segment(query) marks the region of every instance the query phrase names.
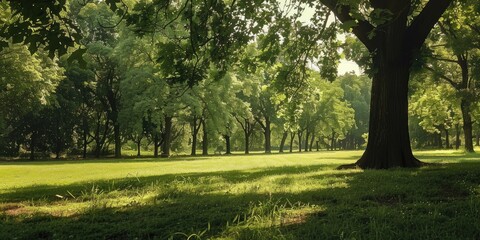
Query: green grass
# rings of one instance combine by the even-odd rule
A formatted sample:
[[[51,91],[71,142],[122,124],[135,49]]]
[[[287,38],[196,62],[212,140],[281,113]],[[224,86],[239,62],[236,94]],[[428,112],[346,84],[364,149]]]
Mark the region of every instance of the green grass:
[[[246,156],[178,157],[167,159],[115,159],[26,162],[0,162],[0,239],[480,239],[480,155],[451,151],[423,151],[416,154],[422,160],[441,164],[416,169],[372,170],[334,170],[337,166],[354,162],[363,153],[358,151],[257,155]]]

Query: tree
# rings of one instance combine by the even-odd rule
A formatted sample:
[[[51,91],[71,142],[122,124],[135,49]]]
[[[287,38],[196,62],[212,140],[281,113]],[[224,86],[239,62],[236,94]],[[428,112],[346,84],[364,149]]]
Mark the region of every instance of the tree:
[[[471,3],[467,2],[455,2],[455,7],[448,11],[439,23],[435,33],[429,40],[427,57],[429,61],[424,64],[425,69],[429,70],[439,79],[452,86],[460,97],[460,108],[462,113],[464,138],[465,142],[464,146],[467,152],[474,152],[473,145],[473,136],[472,131],[473,123],[471,111],[479,94],[478,89],[479,86],[476,80],[480,79],[479,67],[477,62],[480,58],[480,49],[477,44],[480,39],[479,34],[474,31],[476,22],[480,21],[480,15],[474,7],[478,7],[478,3]]]
[[[372,85],[372,97],[370,107],[369,138],[365,152],[355,165],[364,168],[416,167],[421,165],[420,161],[413,156],[411,148],[408,127],[408,86],[410,71],[413,62],[429,33],[439,19],[449,6],[452,0],[431,0],[427,2],[402,0],[398,1],[351,1],[321,0],[320,2],[329,8],[342,23],[343,27],[351,31],[364,45],[369,51],[371,58],[373,76]],[[368,9],[365,13],[364,9]]]

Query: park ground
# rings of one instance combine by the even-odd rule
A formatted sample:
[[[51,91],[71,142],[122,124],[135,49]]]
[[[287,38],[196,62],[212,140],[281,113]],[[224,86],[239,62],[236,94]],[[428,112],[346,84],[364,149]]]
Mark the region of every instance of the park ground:
[[[441,151],[420,151],[415,154],[423,161],[435,164],[416,169],[370,170],[335,170],[339,165],[353,163],[363,152],[357,151],[297,153],[293,154],[263,154],[199,157],[175,157],[168,159],[155,159],[149,158],[129,159],[23,161],[0,161],[0,239],[480,239],[480,154],[467,154],[457,151],[445,150]]]

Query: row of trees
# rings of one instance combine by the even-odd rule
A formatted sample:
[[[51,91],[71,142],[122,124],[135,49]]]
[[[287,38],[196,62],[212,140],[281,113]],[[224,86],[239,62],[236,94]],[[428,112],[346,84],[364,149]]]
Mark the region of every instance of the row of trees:
[[[373,79],[368,143],[365,153],[356,165],[366,168],[411,167],[421,164],[411,153],[408,114],[413,114],[423,130],[437,136],[437,142],[442,142],[437,132],[445,132],[445,138],[449,138],[449,129],[462,127],[466,151],[473,151],[473,132],[477,93],[479,33],[479,4],[475,1],[398,1],[394,2],[321,0],[317,2],[242,1],[238,2],[185,0],[178,3],[155,1],[54,1],[50,3],[2,2],[0,20],[6,27],[0,30],[0,47],[5,52],[17,47],[22,51],[38,52],[32,57],[39,59],[48,55],[50,60],[40,61],[35,78],[47,83],[31,90],[39,93],[39,107],[21,109],[33,115],[16,127],[23,115],[5,108],[5,119],[2,123],[3,139],[13,152],[23,146],[33,151],[43,145],[57,145],[56,149],[66,149],[70,142],[81,143],[84,155],[90,148],[98,157],[112,142],[116,156],[121,156],[121,144],[130,139],[140,145],[144,137],[151,140],[156,155],[168,156],[173,143],[190,135],[191,146],[197,145],[198,134],[202,135],[202,146],[206,153],[212,133],[221,135],[231,147],[230,139],[237,132],[243,132],[247,151],[256,126],[262,131],[265,151],[271,152],[272,133],[280,136],[280,145],[284,145],[289,133],[295,133],[308,150],[317,135],[330,136],[330,145],[333,149],[338,139],[344,139],[341,145],[355,148],[362,142],[351,128],[360,129],[366,124],[344,85],[327,82],[336,79],[336,64],[340,56],[338,48],[342,47],[346,56],[358,62]],[[418,94],[434,95],[441,90],[439,98],[452,104],[447,111],[436,114],[435,110]],[[57,119],[68,118],[75,120],[60,134],[46,128]],[[336,38],[341,28],[355,35],[358,43],[351,40],[342,45]],[[306,6],[315,13],[308,24],[298,21]],[[63,107],[56,119],[48,119],[55,115],[54,108],[45,106]],[[6,83],[4,93],[11,94],[12,85]],[[74,95],[81,104],[80,108],[70,100]],[[64,84],[70,84],[71,92],[61,90]],[[56,122],[57,129],[68,120]],[[408,98],[419,102],[409,106]],[[418,145],[423,145],[419,137],[414,139]],[[15,66],[11,69],[20,71],[22,67]],[[75,110],[66,111],[66,104]],[[58,135],[42,140],[46,135]],[[440,86],[442,81],[451,87]],[[410,81],[411,76],[420,81]]]

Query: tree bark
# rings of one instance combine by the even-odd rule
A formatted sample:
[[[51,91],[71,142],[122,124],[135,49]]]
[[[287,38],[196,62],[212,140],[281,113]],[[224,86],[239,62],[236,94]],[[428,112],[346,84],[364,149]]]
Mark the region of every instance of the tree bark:
[[[284,148],[285,142],[288,136],[288,131],[284,131],[282,137],[280,144],[279,151],[281,153],[285,152],[284,151]]]
[[[172,126],[172,117],[168,116],[167,115],[164,119],[165,123],[165,127],[162,139],[162,144],[161,146],[162,150],[161,157],[164,158],[169,157],[170,155],[171,138]]]

